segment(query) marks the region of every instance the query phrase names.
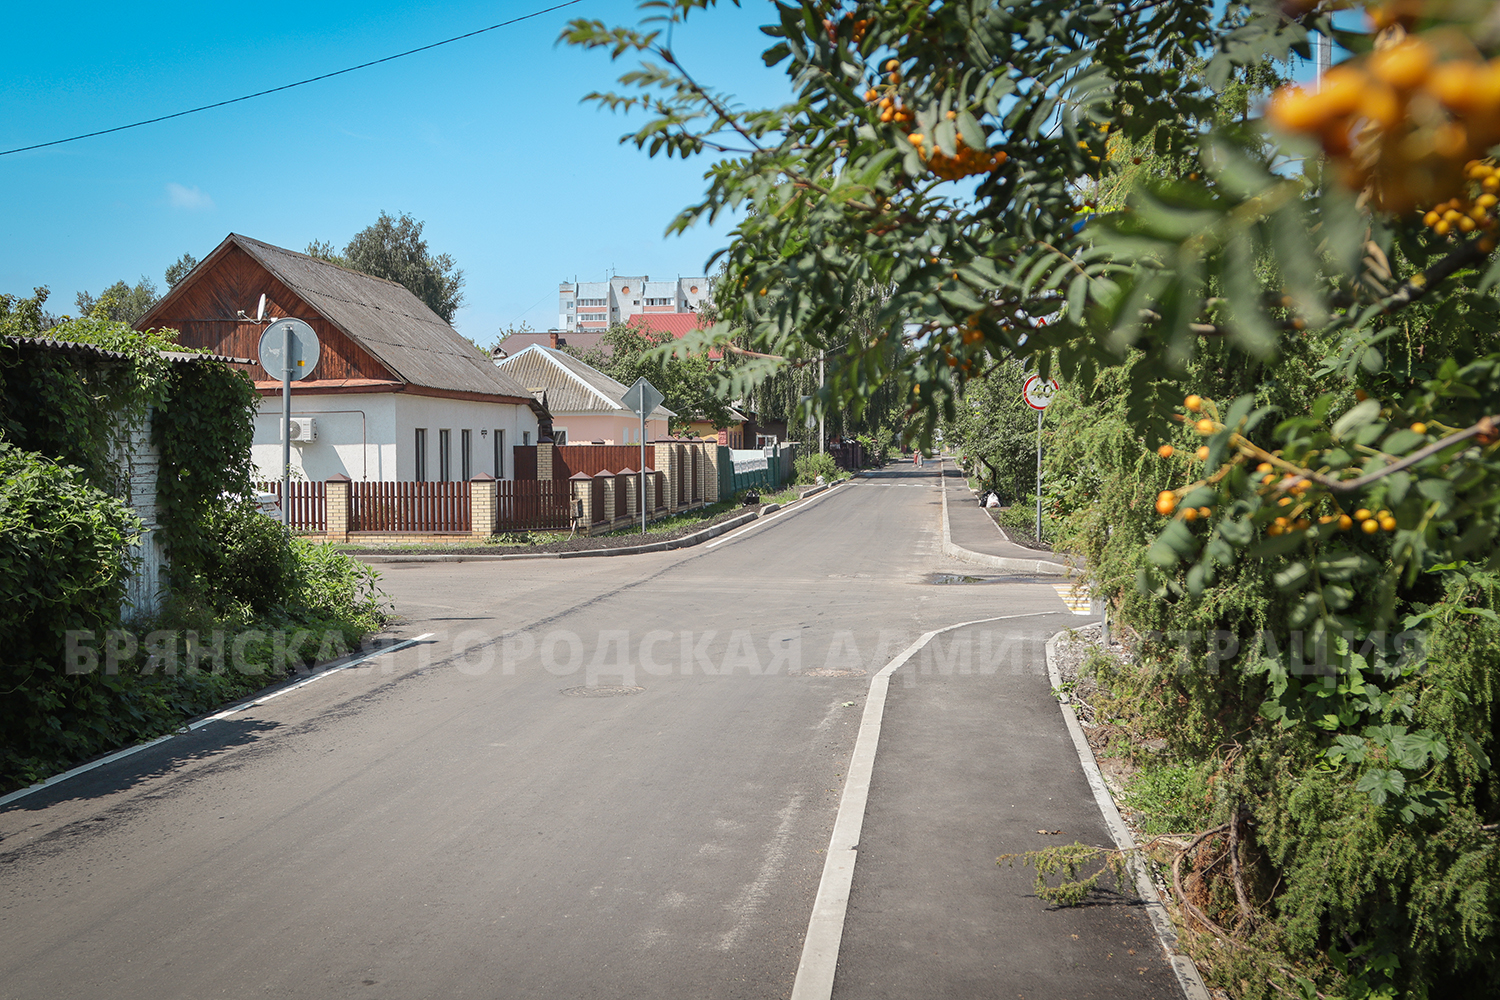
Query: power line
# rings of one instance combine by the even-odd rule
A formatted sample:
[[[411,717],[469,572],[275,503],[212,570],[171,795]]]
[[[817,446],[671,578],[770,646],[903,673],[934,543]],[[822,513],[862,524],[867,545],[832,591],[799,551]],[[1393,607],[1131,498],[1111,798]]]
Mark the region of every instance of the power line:
[[[43,148],[127,130],[237,103],[302,86],[409,56],[540,16],[584,1],[568,0],[562,3],[493,25],[369,62],[243,96],[137,122],[42,143],[0,151],[0,156]]]

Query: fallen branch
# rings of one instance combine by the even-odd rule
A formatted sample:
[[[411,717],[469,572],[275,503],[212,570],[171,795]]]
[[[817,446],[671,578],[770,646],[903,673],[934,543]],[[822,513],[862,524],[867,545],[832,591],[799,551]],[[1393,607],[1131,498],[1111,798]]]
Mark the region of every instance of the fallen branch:
[[[1182,883],[1181,866],[1182,859],[1189,854],[1210,837],[1224,832],[1229,829],[1229,824],[1223,824],[1200,833],[1187,848],[1176,855],[1173,860],[1172,867],[1173,887],[1180,903],[1185,911],[1211,933],[1229,942],[1237,948],[1247,949],[1248,947],[1210,918],[1188,898]]]
[[[1239,829],[1242,818],[1239,806],[1237,803],[1232,811],[1229,827],[1229,850],[1233,883],[1238,904],[1248,930],[1253,930],[1256,922],[1256,917],[1254,909],[1250,902],[1244,883],[1240,857],[1240,846]]]

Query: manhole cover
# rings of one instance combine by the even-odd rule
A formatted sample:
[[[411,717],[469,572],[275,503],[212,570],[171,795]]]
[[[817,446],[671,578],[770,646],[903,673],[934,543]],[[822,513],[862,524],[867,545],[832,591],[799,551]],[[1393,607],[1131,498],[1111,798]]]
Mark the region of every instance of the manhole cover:
[[[595,686],[581,686],[561,689],[560,693],[566,696],[593,698],[627,696],[643,692],[643,688],[638,686],[620,685],[597,685]]]
[[[801,672],[802,676],[831,678],[864,676],[867,672],[862,669],[841,669],[819,668]]]

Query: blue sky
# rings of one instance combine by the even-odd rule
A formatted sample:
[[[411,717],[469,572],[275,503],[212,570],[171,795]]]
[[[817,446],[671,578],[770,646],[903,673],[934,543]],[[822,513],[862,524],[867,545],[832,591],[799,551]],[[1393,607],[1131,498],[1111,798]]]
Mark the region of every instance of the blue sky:
[[[707,161],[654,158],[617,142],[628,122],[579,100],[589,91],[608,89],[631,64],[553,44],[566,21],[577,16],[634,24],[634,3],[586,0],[569,8],[397,61],[270,96],[146,127],[0,158],[5,211],[0,217],[0,291],[28,294],[37,285],[51,286],[50,311],[73,312],[75,293],[146,275],[164,289],[163,271],[186,250],[201,259],[232,231],[300,251],[314,238],[342,245],[383,210],[423,219],[430,249],[451,254],[466,273],[465,299],[455,324],[463,334],[487,344],[501,327],[524,321],[541,330],[555,325],[558,281],[601,279],[609,269],[661,278],[700,273],[708,256],[727,242],[727,224],[669,238],[662,234],[675,213],[703,191]],[[246,6],[193,3],[12,5],[5,15],[10,38],[0,108],[0,150],[43,142],[232,98],[399,52],[547,7],[549,2],[293,3],[273,1]],[[790,93],[785,77],[760,63],[771,5],[753,1],[698,15],[675,31],[674,48],[698,79],[755,105],[779,103]]]

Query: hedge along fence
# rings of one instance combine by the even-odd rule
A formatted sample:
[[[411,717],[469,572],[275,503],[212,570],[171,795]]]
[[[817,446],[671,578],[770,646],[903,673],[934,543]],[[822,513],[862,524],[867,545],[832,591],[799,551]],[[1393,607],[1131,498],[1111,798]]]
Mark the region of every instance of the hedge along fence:
[[[66,673],[66,633],[119,627],[127,576],[136,569],[128,551],[143,522],[129,504],[131,486],[120,460],[147,439],[158,455],[153,514],[171,569],[171,586],[182,602],[213,606],[218,582],[207,570],[220,546],[209,516],[226,508],[225,494],[248,498],[251,492],[250,446],[258,397],[248,378],[216,359],[180,350],[171,331],[137,332],[98,313],[42,330],[43,289],[30,301],[0,294],[0,465],[0,582],[8,599],[0,617],[0,786],[37,775],[180,722],[184,705],[200,703],[181,678]]]

